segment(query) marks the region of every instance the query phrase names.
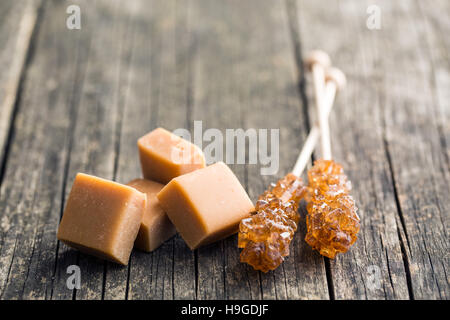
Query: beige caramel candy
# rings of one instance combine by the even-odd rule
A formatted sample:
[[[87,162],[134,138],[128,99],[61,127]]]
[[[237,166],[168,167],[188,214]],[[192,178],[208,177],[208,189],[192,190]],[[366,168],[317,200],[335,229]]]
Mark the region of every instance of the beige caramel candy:
[[[180,234],[191,249],[222,239],[238,231],[239,222],[250,215],[254,207],[246,192],[232,171],[224,163],[220,162],[202,169],[174,178],[157,195],[161,205]]]
[[[95,256],[125,265],[127,264],[135,240],[139,230],[146,205],[146,195],[129,186],[85,174],[79,173],[75,178],[58,231],[57,238],[70,246]]]
[[[173,178],[193,171],[205,167],[205,160],[202,151],[195,145],[162,128],[158,128],[138,139],[138,145],[141,164],[143,175],[145,179],[151,180],[166,184]]]
[[[156,182],[144,179],[136,179],[126,184],[147,195],[147,206],[143,216],[138,235],[135,242],[135,247],[145,251],[150,252],[156,249],[164,242],[176,234],[176,229],[160,206],[156,194],[165,186]]]

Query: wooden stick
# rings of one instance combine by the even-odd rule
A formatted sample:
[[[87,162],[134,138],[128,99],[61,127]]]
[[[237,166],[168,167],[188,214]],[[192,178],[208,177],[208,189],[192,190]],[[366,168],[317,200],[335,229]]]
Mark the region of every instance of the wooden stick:
[[[331,146],[329,125],[328,118],[328,114],[324,103],[327,96],[325,95],[316,101],[320,132],[321,140],[322,158],[326,160],[332,160]],[[327,71],[325,78],[326,78],[329,93],[330,96],[329,99],[334,100],[334,97],[338,89],[342,89],[346,84],[346,80],[345,76],[343,72],[336,68],[329,68]],[[321,79],[316,77],[314,84],[316,87],[318,84],[319,88],[321,84],[316,82]],[[320,71],[315,71],[318,72],[320,77]],[[313,65],[313,73],[315,69]],[[327,100],[326,103],[330,103]]]
[[[331,148],[329,138],[329,129],[327,125],[327,120],[325,117],[323,102],[325,95],[325,70],[330,67],[331,63],[329,56],[324,52],[320,50],[313,50],[309,55],[306,61],[309,68],[312,72],[315,101],[318,116],[318,120],[321,134],[321,142],[322,152],[326,154],[322,156],[331,157]]]
[[[335,97],[337,92],[341,91],[345,88],[346,84],[346,78],[344,73],[340,69],[333,67],[331,67],[326,70],[325,76],[326,84],[324,103],[325,107],[326,118],[328,117],[331,106],[334,102]]]
[[[346,83],[345,76],[339,69],[331,68],[327,70],[325,77],[326,81],[324,99],[324,109],[325,117],[327,120],[333,106],[336,93],[344,88]],[[310,158],[320,135],[320,130],[318,124],[315,124],[311,130],[303,147],[298,157],[292,172],[296,176],[300,177],[308,162]]]
[[[313,65],[312,69],[313,77],[313,82],[315,90],[316,102],[317,117],[319,125],[320,131],[321,142],[322,158],[326,160],[330,160],[332,155],[331,154],[331,148],[329,128],[328,120],[326,116],[325,109],[323,102],[324,98],[324,83],[323,79],[325,78],[324,74],[324,70],[322,66],[318,65]]]
[[[312,154],[316,145],[318,139],[320,135],[320,130],[318,124],[315,124],[310,131],[307,138],[305,143],[299,155],[292,171],[293,174],[300,177],[309,161]],[[325,111],[327,118],[332,108],[334,100],[335,92],[337,92],[332,90],[333,85],[329,86],[328,87],[328,83],[326,87],[327,88],[326,93],[326,101],[325,103],[326,109]]]

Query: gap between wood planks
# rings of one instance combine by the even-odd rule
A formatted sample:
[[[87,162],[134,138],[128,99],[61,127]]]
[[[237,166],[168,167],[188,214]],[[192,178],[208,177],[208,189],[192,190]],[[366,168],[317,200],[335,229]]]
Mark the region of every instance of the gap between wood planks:
[[[14,137],[16,117],[19,112],[21,101],[21,95],[26,81],[28,68],[33,58],[35,51],[35,45],[41,24],[44,4],[40,1],[35,3],[29,2],[26,7],[21,19],[19,26],[17,43],[14,49],[15,57],[11,64],[13,76],[7,92],[6,97],[3,102],[6,110],[11,109],[9,118],[7,119],[8,123],[6,137],[5,141],[0,141],[3,142],[3,150],[0,149],[0,193],[8,162],[10,148]],[[12,266],[12,262],[8,270],[6,281],[9,279]],[[13,261],[17,243],[17,237],[13,251]],[[2,291],[0,298],[1,299],[4,293]],[[0,243],[0,248],[2,247],[3,243]]]
[[[400,245],[405,271],[408,290],[409,298],[413,300],[414,296],[412,288],[412,282],[410,270],[410,265],[408,259],[404,241],[402,235],[404,233],[408,247],[410,247],[406,228],[404,219],[399,200],[397,188],[395,182],[395,178],[394,174],[392,161],[386,137],[386,124],[382,121],[383,125],[384,149],[388,163],[389,170],[393,183],[393,187],[395,200],[397,211],[401,224],[397,226],[397,230],[398,238]]]
[[[74,133],[78,118],[78,113],[81,96],[80,92],[83,87],[83,84],[85,79],[87,64],[85,64],[85,68],[82,68],[83,65],[81,60],[84,57],[79,50],[87,49],[80,46],[78,46],[76,55],[75,80],[72,87],[70,98],[68,99],[71,113],[68,129],[68,137],[67,156],[64,162],[63,176],[61,188],[61,195],[60,218],[61,219],[64,211],[68,182],[70,163],[74,140]],[[58,256],[60,248],[61,242],[57,241],[52,279],[55,279],[59,261]],[[89,57],[89,53],[91,44],[91,37],[89,36],[86,56]],[[51,290],[49,300],[52,300],[54,288],[54,283],[52,280]],[[73,289],[72,296],[72,300],[75,300],[76,296],[76,289]]]
[[[8,120],[9,126],[7,130],[6,139],[3,146],[3,150],[0,150],[1,159],[0,160],[0,188],[2,184],[8,160],[8,155],[14,134],[14,125],[16,117],[19,111],[20,101],[24,83],[26,79],[27,70],[32,60],[35,49],[35,45],[42,19],[44,3],[38,2],[36,5],[28,3],[21,21],[18,33],[19,34],[15,50],[15,58],[12,63],[13,73],[17,76],[12,81],[6,97],[3,103],[7,104],[6,109],[12,108],[11,114]]]

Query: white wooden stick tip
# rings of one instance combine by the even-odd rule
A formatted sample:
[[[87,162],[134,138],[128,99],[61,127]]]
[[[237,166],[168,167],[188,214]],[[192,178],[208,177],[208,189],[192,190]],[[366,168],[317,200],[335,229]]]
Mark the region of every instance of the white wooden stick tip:
[[[339,92],[340,91],[345,88],[347,82],[346,81],[346,77],[344,73],[339,69],[334,67],[331,67],[326,69],[325,73],[325,77],[326,81],[333,81],[336,85],[336,86]]]
[[[305,58],[305,63],[308,68],[311,69],[313,65],[318,64],[319,64],[324,68],[329,68],[331,65],[331,60],[328,54],[325,52],[321,50],[313,50],[313,52],[312,50],[306,59]]]

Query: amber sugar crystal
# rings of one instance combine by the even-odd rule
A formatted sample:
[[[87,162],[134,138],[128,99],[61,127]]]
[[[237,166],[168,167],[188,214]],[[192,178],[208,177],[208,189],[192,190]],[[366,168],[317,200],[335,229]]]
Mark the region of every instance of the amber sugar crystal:
[[[308,177],[309,183],[306,197],[308,214],[306,218],[307,228],[307,232],[305,240],[313,249],[317,250],[323,255],[329,258],[335,258],[336,254],[346,252],[352,244],[356,241],[360,226],[360,220],[357,214],[357,209],[353,199],[349,193],[351,189],[351,185],[344,173],[342,166],[331,160],[317,160],[308,172]]]
[[[248,218],[241,220],[238,239],[238,248],[245,248],[241,253],[240,260],[252,266],[256,270],[260,270],[264,272],[275,269],[283,262],[284,258],[289,255],[289,245],[297,228],[300,217],[298,213],[298,202],[304,197],[306,190],[301,179],[292,174],[288,174],[275,185],[263,193],[259,198],[256,204],[254,213]]]

